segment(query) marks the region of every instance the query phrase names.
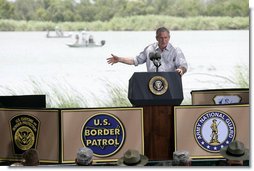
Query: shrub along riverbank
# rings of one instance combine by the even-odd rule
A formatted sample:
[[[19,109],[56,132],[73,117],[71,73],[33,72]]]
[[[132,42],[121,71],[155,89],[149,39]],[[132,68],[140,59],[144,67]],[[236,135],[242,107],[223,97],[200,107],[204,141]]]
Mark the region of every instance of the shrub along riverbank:
[[[63,108],[104,107],[130,107],[132,106],[128,98],[128,86],[126,85],[123,87],[118,84],[105,80],[101,80],[105,85],[106,94],[110,96],[105,99],[97,96],[92,92],[87,92],[87,94],[82,94],[75,89],[72,85],[65,81],[63,83],[59,80],[55,83],[50,82],[42,78],[35,78],[31,77],[27,82],[22,84],[22,86],[17,86],[14,84],[6,86],[0,86],[0,94],[7,95],[5,94],[11,95],[34,94],[45,94],[47,98],[47,108]],[[226,77],[223,75],[215,75],[207,73],[195,73],[201,75],[205,75],[213,80],[219,77],[222,81],[218,82],[212,81],[210,86],[214,87],[223,88],[225,84],[229,83],[233,85],[232,88],[249,88],[249,66],[243,65],[235,65],[233,73],[232,71],[232,76]],[[191,105],[191,99],[189,93],[184,95],[185,99],[183,100],[182,105]],[[32,88],[27,89],[28,86],[25,84],[31,85]]]
[[[65,31],[87,30],[98,31],[128,31],[126,30],[135,31],[149,31],[154,30],[160,26],[164,26],[172,30],[233,30],[231,29],[238,30],[249,29],[249,17],[206,17],[202,16],[194,17],[188,17],[184,18],[158,15],[148,15],[144,16],[136,16],[121,18],[113,18],[112,20],[103,22],[99,21],[89,22],[63,22],[59,23],[38,21],[26,21],[4,20],[0,20],[0,31],[40,31],[53,30],[57,26]]]

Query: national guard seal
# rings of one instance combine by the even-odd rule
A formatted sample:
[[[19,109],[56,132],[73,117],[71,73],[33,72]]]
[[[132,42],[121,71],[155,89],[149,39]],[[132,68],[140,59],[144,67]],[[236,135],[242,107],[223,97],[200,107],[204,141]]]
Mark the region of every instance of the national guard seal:
[[[167,91],[169,86],[167,81],[164,77],[160,76],[155,76],[151,78],[149,82],[149,89],[153,94],[158,95],[162,95]]]
[[[196,141],[200,147],[209,152],[219,152],[221,148],[228,145],[231,142],[235,139],[236,131],[235,125],[233,120],[229,115],[224,112],[220,111],[207,111],[198,118],[195,124],[194,129],[194,136]]]
[[[10,122],[12,140],[13,142],[14,153],[18,155],[22,154],[27,150],[31,148],[36,148],[37,144],[37,139],[39,130],[40,122],[38,119],[33,116],[29,115],[18,115],[11,118]]]
[[[84,146],[89,147],[93,151],[95,156],[100,157],[107,157],[112,155],[119,151],[124,143],[125,139],[125,131],[124,127],[122,123],[117,117],[112,114],[106,113],[100,113],[98,114],[92,115],[91,117],[86,120],[83,126],[81,134],[81,138]]]

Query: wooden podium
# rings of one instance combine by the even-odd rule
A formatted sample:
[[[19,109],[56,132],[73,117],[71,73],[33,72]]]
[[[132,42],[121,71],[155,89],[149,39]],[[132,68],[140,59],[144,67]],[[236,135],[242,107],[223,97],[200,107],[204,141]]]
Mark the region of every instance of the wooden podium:
[[[133,106],[138,107],[143,107],[144,116],[144,135],[145,155],[151,160],[168,160],[172,159],[174,150],[174,106],[180,105],[183,99],[183,95],[181,77],[177,73],[173,72],[141,72],[139,73],[134,73],[132,77],[130,78],[129,83],[128,97]]]

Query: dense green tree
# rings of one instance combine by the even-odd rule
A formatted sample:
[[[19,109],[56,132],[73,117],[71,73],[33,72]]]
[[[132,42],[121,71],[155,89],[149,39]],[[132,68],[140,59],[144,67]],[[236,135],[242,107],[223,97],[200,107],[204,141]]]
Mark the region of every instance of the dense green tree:
[[[68,21],[85,21],[89,22],[94,21],[109,21],[115,17],[126,17],[144,15],[160,15],[181,17],[198,16],[231,16],[229,17],[245,16],[245,17],[249,15],[249,0],[17,0],[13,1],[5,0],[0,0],[0,19],[32,20],[43,21],[63,22]]]
[[[95,20],[96,12],[96,5],[94,4],[92,4],[88,1],[90,0],[82,0],[78,6],[77,8],[77,12],[74,14],[80,15],[82,21],[91,21]]]
[[[14,8],[13,4],[9,2],[6,0],[0,0],[0,19],[7,19],[11,17],[13,17],[14,13]]]
[[[14,4],[15,4],[14,15],[15,17],[14,18],[18,20],[27,20],[25,21],[31,20],[34,14],[35,9],[35,5],[34,0],[16,0]]]
[[[72,2],[74,1],[68,0],[61,1],[57,0],[52,0],[51,3],[51,4],[48,9],[48,10],[50,14],[51,21],[57,22],[61,21],[60,22],[68,21],[69,18],[70,20],[69,21],[73,20],[73,16],[71,15],[70,17],[70,13],[74,13],[74,10]]]
[[[42,21],[48,21],[49,20],[49,16],[47,11],[43,8],[38,8],[35,12],[36,17],[37,15],[37,20]]]
[[[249,1],[247,0],[240,0],[242,1],[236,0],[212,0],[207,2],[207,13],[205,13],[209,16],[229,16],[233,17],[238,16],[248,16],[249,10]]]
[[[120,1],[118,0],[97,0],[96,2],[96,6],[100,7],[96,9],[96,13],[95,20],[106,21],[108,21],[114,17],[115,13],[119,10],[118,7],[120,7],[118,2]]]
[[[123,17],[130,16],[125,12],[127,7],[128,1],[126,0],[113,0],[113,2],[112,9],[113,7],[115,11],[114,16],[115,17]]]

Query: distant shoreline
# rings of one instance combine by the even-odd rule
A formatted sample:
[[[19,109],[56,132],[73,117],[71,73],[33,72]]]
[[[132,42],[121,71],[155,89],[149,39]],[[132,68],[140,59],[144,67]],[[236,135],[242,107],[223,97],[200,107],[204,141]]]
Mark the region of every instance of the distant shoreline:
[[[54,30],[57,25],[60,28],[64,31],[71,31],[75,30],[78,31],[82,30],[93,31],[152,31],[161,26],[165,26],[171,30],[248,30],[250,25],[249,21],[249,17],[209,17],[205,16],[189,17],[184,18],[180,17],[165,16],[159,15],[148,15],[144,16],[136,16],[121,18],[116,17],[109,21],[101,22],[103,21],[83,22],[61,22],[57,23],[44,21],[30,21],[4,20],[0,20],[0,31],[41,31]]]

